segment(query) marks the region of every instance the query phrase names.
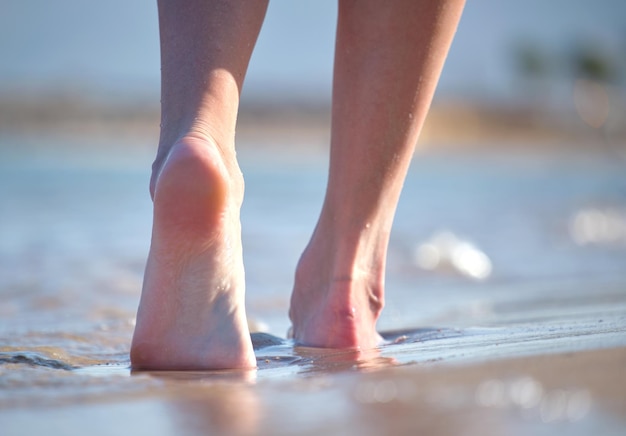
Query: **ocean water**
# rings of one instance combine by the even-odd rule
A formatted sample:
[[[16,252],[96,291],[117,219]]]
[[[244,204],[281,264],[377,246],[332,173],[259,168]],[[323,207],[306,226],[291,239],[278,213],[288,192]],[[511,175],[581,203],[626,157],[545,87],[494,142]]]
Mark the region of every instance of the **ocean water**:
[[[433,362],[466,363],[508,357],[626,346],[626,163],[606,155],[542,154],[417,154],[408,175],[390,242],[387,282],[387,306],[379,325],[389,343],[366,355],[296,348],[284,338],[289,325],[287,314],[294,267],[316,221],[326,182],[326,160],[324,154],[288,152],[279,155],[255,151],[254,144],[244,144],[238,152],[246,180],[246,198],[242,215],[248,313],[256,326],[271,336],[255,336],[259,369],[254,376],[257,380],[297,380],[310,377],[322,379],[335,372],[365,371],[396,365],[429,365]],[[128,354],[150,235],[151,205],[147,189],[151,152],[135,144],[89,152],[81,142],[32,146],[38,141],[4,137],[1,145],[0,188],[0,408],[17,411],[40,407],[78,404],[84,399],[116,405],[121,398],[153,398],[155,383],[143,377],[131,377]],[[207,374],[201,380],[228,380],[229,374]],[[140,403],[154,413],[152,400]]]

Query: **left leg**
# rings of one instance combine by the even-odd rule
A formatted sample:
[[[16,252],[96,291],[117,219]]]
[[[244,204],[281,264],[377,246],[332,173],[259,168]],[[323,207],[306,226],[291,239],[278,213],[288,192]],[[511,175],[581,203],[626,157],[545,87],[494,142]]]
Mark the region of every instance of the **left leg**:
[[[245,287],[239,215],[244,193],[244,181],[235,156],[235,128],[240,92],[250,56],[263,20],[267,3],[263,1],[227,0],[160,0],[158,4],[161,36],[162,90],[161,135],[150,184],[150,191],[154,201],[152,238],[131,350],[132,368],[166,370],[252,368],[256,363],[247,324],[244,302]]]

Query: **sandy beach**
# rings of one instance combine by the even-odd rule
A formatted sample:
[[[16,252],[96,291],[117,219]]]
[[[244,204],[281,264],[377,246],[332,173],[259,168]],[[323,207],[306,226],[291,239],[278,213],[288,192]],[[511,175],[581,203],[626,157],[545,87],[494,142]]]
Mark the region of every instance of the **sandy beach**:
[[[400,204],[391,240],[387,281],[388,301],[380,326],[388,343],[367,353],[299,348],[283,338],[289,325],[286,314],[294,266],[314,224],[323,193],[326,174],[324,117],[305,128],[277,131],[270,127],[256,135],[252,118],[240,130],[240,157],[246,180],[246,202],[242,213],[247,281],[247,305],[255,333],[258,370],[246,372],[139,373],[130,371],[128,353],[149,239],[151,206],[147,188],[154,133],[129,128],[117,143],[101,132],[95,140],[70,130],[49,135],[16,131],[1,137],[0,196],[3,200],[0,221],[0,420],[2,435],[45,434],[303,434],[523,434],[622,435],[626,424],[626,371],[626,175],[618,147],[601,148],[566,139],[536,142],[530,137],[508,141],[477,136],[465,143],[433,133],[415,157]]]
[[[626,401],[624,397],[626,349],[622,347],[569,353],[542,354],[526,357],[495,359],[470,364],[438,362],[414,363],[395,368],[373,360],[351,361],[347,356],[317,357],[311,360],[326,361],[314,372],[305,376],[263,377],[263,369],[255,373],[144,373],[131,375],[123,366],[75,369],[61,377],[75,379],[71,386],[39,385],[38,390],[57,391],[34,396],[24,403],[10,401],[8,389],[16,393],[25,388],[18,383],[7,383],[11,372],[25,372],[24,363],[3,364],[3,399],[0,414],[4,434],[89,434],[102,435],[131,432],[141,434],[286,434],[488,434],[554,434],[585,435],[597,432],[609,435],[623,434]]]
[[[205,30],[214,49],[196,53],[204,42],[183,43],[186,32],[169,32],[167,23],[181,23],[153,1],[4,2],[0,16],[0,429],[0,436],[219,435],[626,436],[626,11],[625,1],[467,1],[430,108],[417,105],[408,115],[417,119],[428,109],[394,220],[386,264],[385,307],[377,326],[385,342],[372,350],[332,350],[297,346],[288,338],[290,301],[296,264],[316,225],[327,183],[333,82],[338,103],[348,81],[370,77],[394,78],[383,93],[372,80],[370,108],[384,120],[402,113],[385,104],[399,93],[403,80],[413,84],[414,103],[430,92],[434,70],[413,65],[417,59],[434,66],[444,50],[445,25],[424,26],[418,13],[401,25],[372,26],[371,38],[353,38],[373,22],[347,19],[348,8],[333,2],[270,1],[258,39],[254,42],[255,19],[242,22],[227,17],[228,8],[213,11],[206,28],[189,19],[186,30]],[[209,86],[238,104],[235,151],[246,182],[241,222],[245,272],[245,304],[258,368],[245,371],[138,371],[131,369],[129,353],[151,237],[152,205],[148,187],[160,133],[161,99],[168,105],[179,87],[167,83],[172,72],[177,84],[200,85],[189,72],[203,69],[217,65],[212,78],[234,78],[226,88]],[[333,73],[334,58],[360,59],[351,43],[375,42],[402,29],[402,39],[427,34],[430,26],[437,36],[432,44],[403,49],[405,65],[390,63],[401,39]],[[435,16],[445,18],[455,5],[442,3]],[[255,45],[242,86],[245,51]],[[360,126],[359,107],[350,106],[353,126]],[[377,24],[393,23],[382,10]],[[238,38],[220,41],[235,28]],[[203,108],[216,100],[201,97]],[[176,121],[170,112],[163,126]]]

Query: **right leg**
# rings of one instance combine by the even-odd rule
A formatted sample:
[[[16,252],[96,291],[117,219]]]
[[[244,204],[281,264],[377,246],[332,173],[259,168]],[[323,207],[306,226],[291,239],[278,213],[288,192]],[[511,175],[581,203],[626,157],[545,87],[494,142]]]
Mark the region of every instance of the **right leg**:
[[[384,304],[384,279],[387,248],[394,214],[419,133],[427,112],[463,7],[463,0],[339,0],[333,91],[330,167],[325,199],[315,231],[298,264],[291,301],[290,316],[296,341],[305,345],[334,348],[373,348],[381,341],[376,331],[376,323]]]
[[[248,63],[267,8],[267,1],[190,0],[184,2],[164,0],[158,2],[161,39],[162,90],[161,136],[150,183],[150,192],[154,202],[153,232],[131,351],[131,362],[135,369],[194,369],[247,368],[256,366],[248,329],[244,305],[244,280],[239,213],[243,195],[243,178],[235,158],[234,137],[239,97]]]

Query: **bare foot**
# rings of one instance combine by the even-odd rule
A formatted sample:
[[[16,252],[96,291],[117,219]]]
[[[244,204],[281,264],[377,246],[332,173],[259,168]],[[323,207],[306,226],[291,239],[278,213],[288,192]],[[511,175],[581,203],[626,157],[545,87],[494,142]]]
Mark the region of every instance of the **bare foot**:
[[[194,137],[181,139],[171,148],[162,163],[155,165],[151,186],[154,203],[154,214],[152,240],[131,350],[131,362],[134,369],[184,370],[195,369],[248,368],[257,366],[245,316],[244,299],[245,290],[239,213],[243,195],[243,179],[233,155],[225,160],[222,151],[214,144],[204,139]]]
[[[327,348],[348,348],[366,350],[378,346],[382,341],[376,330],[376,323],[384,305],[383,295],[384,257],[386,249],[381,252],[370,248],[378,246],[365,244],[350,243],[349,238],[333,239],[331,231],[322,222],[317,228],[310,243],[300,259],[297,269],[289,314],[292,322],[292,333],[296,342],[302,345]],[[363,233],[362,242],[366,242],[370,226]]]

